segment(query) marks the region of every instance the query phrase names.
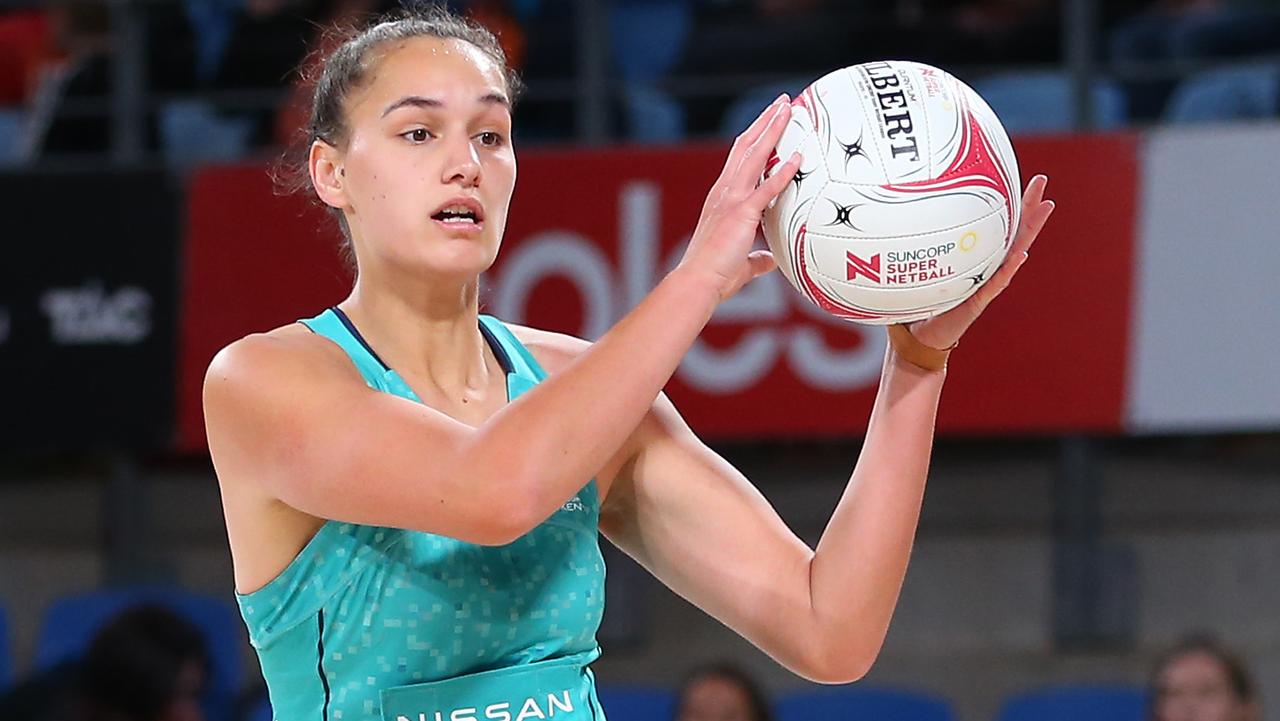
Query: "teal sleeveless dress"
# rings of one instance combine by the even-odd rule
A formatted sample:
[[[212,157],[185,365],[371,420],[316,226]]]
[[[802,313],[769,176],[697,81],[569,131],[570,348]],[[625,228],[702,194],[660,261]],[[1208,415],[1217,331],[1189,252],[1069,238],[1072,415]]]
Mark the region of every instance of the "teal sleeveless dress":
[[[258,653],[276,721],[449,721],[455,719],[522,721],[540,718],[603,719],[588,665],[601,654],[595,636],[603,614],[605,569],[598,542],[599,497],[593,479],[542,524],[507,546],[487,547],[424,532],[327,521],[284,571],[260,590],[236,596],[253,645]],[[300,322],[343,348],[371,388],[419,402],[411,388],[377,356],[342,312],[335,308]],[[499,320],[481,315],[481,332],[507,372],[508,400],[512,400],[546,377],[535,359]],[[523,671],[525,680],[508,682],[507,700],[455,698],[458,678],[492,696],[494,687],[485,680]],[[430,703],[440,707],[391,712],[388,690],[418,687],[434,691]],[[544,698],[523,687],[533,671],[548,667],[557,671],[556,691],[565,686],[565,695]]]

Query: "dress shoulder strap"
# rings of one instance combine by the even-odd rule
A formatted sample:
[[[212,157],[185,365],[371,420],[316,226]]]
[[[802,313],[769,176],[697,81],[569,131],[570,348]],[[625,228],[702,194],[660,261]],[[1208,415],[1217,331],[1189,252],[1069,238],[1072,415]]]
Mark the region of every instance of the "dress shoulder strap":
[[[546,378],[547,374],[538,362],[525,346],[520,342],[504,323],[494,317],[486,315],[480,315],[481,327],[489,333],[492,339],[498,343],[506,353],[511,365],[510,372],[516,375],[523,376],[536,383]]]
[[[377,387],[383,384],[385,374],[390,370],[351,325],[349,320],[334,308],[329,308],[313,318],[303,319],[299,321],[311,331],[332,341],[345,351],[367,382]]]

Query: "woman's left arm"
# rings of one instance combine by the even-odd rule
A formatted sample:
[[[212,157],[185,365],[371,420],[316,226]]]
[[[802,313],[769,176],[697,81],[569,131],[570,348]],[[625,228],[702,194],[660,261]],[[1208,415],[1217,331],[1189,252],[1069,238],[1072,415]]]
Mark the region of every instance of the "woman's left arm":
[[[945,371],[926,371],[904,360],[890,346],[862,451],[845,491],[815,550],[796,537],[766,500],[737,470],[704,445],[691,431],[667,399],[662,396],[633,436],[624,463],[613,473],[601,517],[602,532],[677,593],[735,630],[798,675],[822,683],[845,683],[861,678],[870,668],[884,640],[903,581],[921,507],[933,438],[934,420]],[[936,348],[951,347],[988,304],[1007,286],[1054,207],[1042,198],[1046,180],[1038,175],[1027,187],[1018,238],[998,273],[960,307],[909,328],[920,342]]]

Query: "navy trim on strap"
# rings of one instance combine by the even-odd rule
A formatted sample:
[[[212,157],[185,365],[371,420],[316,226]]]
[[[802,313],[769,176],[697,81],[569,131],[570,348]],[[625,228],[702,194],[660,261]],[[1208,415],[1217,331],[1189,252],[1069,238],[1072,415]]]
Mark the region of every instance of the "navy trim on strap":
[[[490,347],[504,372],[510,374],[514,372],[515,365],[501,341],[497,338],[484,322],[480,322],[479,327],[486,341]]]
[[[484,322],[480,322],[479,327],[484,338],[504,372],[509,374],[515,372],[515,364],[500,339],[488,328]],[[346,314],[339,307],[335,306],[330,309],[336,316],[347,330],[356,340],[385,371],[392,371],[390,367],[372,348]]]
[[[329,683],[323,667],[323,660],[325,655],[323,642],[324,624],[324,613],[323,608],[318,611],[318,671],[324,692],[323,721],[329,721],[329,709],[331,692]]]
[[[330,308],[339,319],[347,330],[382,367],[386,371],[390,371],[391,369],[370,346],[346,314],[339,308],[335,306]]]
[[[503,322],[494,317],[481,314],[480,319],[482,326],[488,329],[500,342],[510,355],[514,366],[508,373],[526,378],[530,383],[536,383],[546,377],[546,373],[534,357]]]

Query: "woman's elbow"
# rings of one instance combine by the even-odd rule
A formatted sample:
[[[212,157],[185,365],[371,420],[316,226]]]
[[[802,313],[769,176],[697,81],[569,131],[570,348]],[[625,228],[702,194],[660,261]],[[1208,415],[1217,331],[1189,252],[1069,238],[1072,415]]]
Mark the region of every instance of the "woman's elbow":
[[[830,685],[840,685],[853,683],[859,681],[868,674],[874,662],[874,658],[869,660],[852,658],[831,663],[814,671],[816,672],[807,679],[815,683]]]
[[[834,643],[831,635],[817,637],[813,645],[812,651],[807,657],[804,668],[795,670],[800,675],[812,682],[821,684],[836,685],[854,683],[865,677],[872,668],[880,650],[879,644],[869,648],[862,644],[852,643]]]
[[[502,494],[497,498],[481,502],[473,511],[472,538],[466,540],[479,545],[492,546],[501,546],[510,544],[532,531],[544,518],[539,517],[536,500],[531,493],[523,493],[513,489]]]

